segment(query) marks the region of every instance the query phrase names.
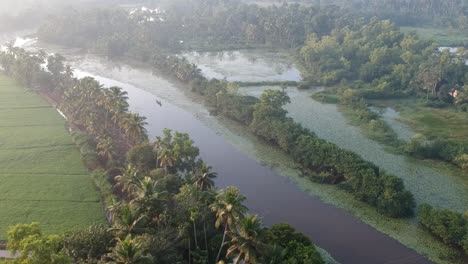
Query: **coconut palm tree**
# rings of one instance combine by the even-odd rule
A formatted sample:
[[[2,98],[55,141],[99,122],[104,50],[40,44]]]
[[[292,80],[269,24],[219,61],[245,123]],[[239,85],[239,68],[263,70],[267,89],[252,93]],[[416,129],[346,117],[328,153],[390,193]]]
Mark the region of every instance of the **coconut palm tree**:
[[[142,116],[141,116],[137,113],[127,113],[123,118],[121,121],[121,127],[124,131],[129,141],[129,144],[133,145],[138,143],[142,141],[143,140],[147,139],[147,132],[145,126],[147,123],[145,122],[146,118]]]
[[[227,251],[226,257],[229,258],[234,257],[234,264],[239,264],[242,260],[246,264],[254,264],[258,263],[258,257],[259,253],[264,247],[263,243],[259,239],[259,235],[261,231],[261,223],[260,219],[256,216],[248,216],[238,222],[237,226],[236,231],[230,233],[232,239],[228,242],[230,246]]]
[[[110,87],[107,91],[107,99],[105,105],[106,110],[111,114],[112,114],[111,120],[115,123],[113,124],[118,124],[118,122],[122,116],[122,113],[124,113],[128,111],[129,104],[128,103],[128,94],[126,91],[122,91],[122,88],[113,86],[114,87]]]
[[[137,169],[129,165],[124,173],[115,177],[116,185],[114,186],[119,187],[120,187],[123,192],[125,192],[130,196],[134,193],[140,180],[140,177],[138,173]]]
[[[96,147],[98,156],[104,160],[106,164],[113,161],[116,154],[112,138],[109,135],[105,135],[97,138],[97,145]]]
[[[168,169],[173,167],[175,165],[176,159],[174,151],[171,149],[165,147],[161,149],[157,159],[159,160],[159,165],[162,169],[163,167],[166,174],[168,173]]]
[[[136,184],[133,196],[135,197],[131,202],[131,204],[135,205],[149,214],[157,214],[157,206],[160,206],[163,201],[167,200],[168,196],[168,191],[160,191],[159,185],[158,181],[154,180],[150,177],[145,177],[142,179],[138,180],[137,184]]]
[[[210,206],[212,211],[216,212],[216,218],[215,227],[218,228],[222,225],[224,225],[224,230],[223,237],[216,259],[218,263],[222,249],[224,247],[225,243],[226,236],[230,228],[243,218],[244,214],[247,212],[247,208],[242,203],[246,199],[244,196],[240,195],[239,190],[233,187],[228,187],[227,189],[219,192],[215,199],[215,202]]]
[[[150,254],[145,254],[140,243],[138,242],[136,238],[132,238],[129,234],[124,240],[117,238],[117,243],[110,254],[108,256],[110,263],[121,264],[141,264],[152,263],[153,259]]]
[[[147,230],[148,217],[143,213],[141,212],[140,208],[133,207],[129,204],[124,203],[119,205],[115,208],[112,210],[117,213],[115,215],[114,225],[108,230],[111,232],[115,232],[119,237],[126,236],[132,234],[138,234],[145,233]]]
[[[217,177],[217,173],[211,171],[212,167],[209,166],[205,163],[203,163],[199,169],[195,172],[194,177],[194,185],[198,186],[202,191],[205,191],[212,188],[214,186],[214,182],[213,179]]]

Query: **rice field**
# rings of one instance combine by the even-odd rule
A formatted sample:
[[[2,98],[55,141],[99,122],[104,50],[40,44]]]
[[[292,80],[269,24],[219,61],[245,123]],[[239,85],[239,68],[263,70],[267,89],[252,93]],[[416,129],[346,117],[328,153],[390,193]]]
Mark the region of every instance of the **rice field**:
[[[36,94],[20,86],[10,79],[0,75],[0,240],[6,238],[6,231],[10,225],[21,223],[39,222],[46,233],[60,233],[75,228],[97,223],[103,223],[104,219],[99,196],[91,178],[81,161],[80,155],[65,128],[65,122],[55,109]]]

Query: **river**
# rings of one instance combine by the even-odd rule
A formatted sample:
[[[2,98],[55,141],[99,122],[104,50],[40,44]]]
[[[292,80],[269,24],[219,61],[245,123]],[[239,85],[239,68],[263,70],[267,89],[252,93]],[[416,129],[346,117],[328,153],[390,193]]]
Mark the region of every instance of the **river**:
[[[89,76],[94,77],[106,86],[118,85],[129,93],[130,109],[147,117],[148,131],[152,138],[161,134],[163,127],[188,133],[200,149],[202,158],[220,174],[216,181],[217,187],[236,186],[248,197],[247,205],[253,213],[261,215],[266,225],[282,222],[288,222],[311,238],[313,242],[330,253],[339,263],[373,264],[378,263],[430,263],[427,259],[393,239],[361,221],[346,210],[337,207],[321,200],[320,191],[333,189],[329,186],[315,185],[305,190],[296,184],[302,179],[286,177],[279,168],[270,167],[269,156],[264,154],[269,152],[279,159],[287,159],[274,151],[271,147],[263,144],[233,123],[211,115],[207,109],[194,98],[183,90],[183,86],[152,74],[150,70],[111,61],[95,56],[54,46],[35,44],[49,52],[59,52],[67,58],[78,77]],[[284,74],[276,69],[272,70],[274,76],[294,76],[294,72],[289,65],[282,65],[293,73]],[[162,106],[157,105],[156,100],[162,101]]]

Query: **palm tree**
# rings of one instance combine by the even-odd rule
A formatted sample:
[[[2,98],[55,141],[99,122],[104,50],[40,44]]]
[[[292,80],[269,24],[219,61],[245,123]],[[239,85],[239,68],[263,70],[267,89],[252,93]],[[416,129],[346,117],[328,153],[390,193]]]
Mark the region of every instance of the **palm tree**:
[[[114,123],[116,125],[122,116],[122,113],[124,113],[128,111],[129,104],[128,103],[128,94],[126,91],[122,91],[122,88],[113,86],[109,88],[107,94],[108,94],[105,106],[108,112],[112,114],[111,118]]]
[[[122,175],[119,175],[114,178],[116,182],[116,187],[120,187],[122,191],[127,193],[130,197],[136,189],[140,179],[137,169],[136,169],[129,165],[126,170]]]
[[[258,263],[258,254],[264,246],[259,240],[258,238],[261,231],[261,223],[260,219],[256,216],[247,216],[238,223],[237,228],[237,232],[230,232],[232,239],[228,242],[231,246],[228,248],[226,256],[228,258],[235,256],[234,264],[238,264],[243,260],[245,264],[254,264]]]
[[[159,166],[163,168],[166,174],[168,173],[168,168],[172,168],[175,165],[176,159],[174,151],[168,148],[162,148],[160,151],[160,152],[157,159],[159,160]]]
[[[194,185],[198,186],[202,191],[205,191],[212,188],[214,186],[214,182],[213,179],[217,177],[217,173],[211,171],[212,167],[209,166],[205,163],[203,163],[199,169],[195,172],[194,179]]]
[[[159,191],[159,182],[154,180],[150,177],[145,177],[138,181],[135,187],[134,194],[134,198],[130,203],[136,205],[140,208],[149,214],[156,214],[157,210],[156,206],[157,206],[168,198],[168,191]]]
[[[146,215],[142,213],[139,208],[135,208],[130,205],[125,203],[118,206],[118,208],[113,208],[114,211],[117,211],[114,224],[109,230],[111,232],[115,232],[119,237],[126,236],[132,234],[140,234],[146,232],[147,230],[146,224],[148,219]]]
[[[114,158],[116,154],[112,138],[106,135],[105,136],[99,137],[98,138],[98,142],[96,147],[97,149],[98,156],[105,160],[106,164],[113,161]]]
[[[129,113],[125,115],[121,121],[121,126],[124,131],[128,139],[130,144],[136,144],[147,138],[147,132],[145,126],[147,123],[145,122],[146,118],[142,116],[141,116],[137,113]]]
[[[224,223],[224,227],[223,238],[216,258],[216,262],[220,261],[219,260],[222,249],[225,243],[226,236],[230,227],[236,224],[240,220],[242,219],[244,215],[247,211],[247,209],[242,203],[246,198],[239,194],[239,190],[233,187],[228,187],[227,189],[219,192],[214,203],[210,206],[212,211],[216,212],[216,218],[215,227],[218,228]]]
[[[132,239],[133,238],[129,235],[123,240],[118,237],[116,246],[113,248],[112,252],[108,256],[111,263],[120,264],[139,264],[152,263],[153,259],[150,254],[144,254],[141,244],[137,240],[136,238]]]
[[[122,88],[114,86],[112,87],[110,87],[109,90],[110,91],[112,96],[115,100],[116,101],[122,103],[119,105],[119,109],[123,111],[127,111],[129,106],[127,100],[128,102],[129,97],[127,92],[122,90]]]

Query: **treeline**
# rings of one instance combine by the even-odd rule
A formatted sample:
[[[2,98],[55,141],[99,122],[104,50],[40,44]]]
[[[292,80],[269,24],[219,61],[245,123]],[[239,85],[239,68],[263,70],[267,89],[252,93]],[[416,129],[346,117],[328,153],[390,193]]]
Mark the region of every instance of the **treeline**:
[[[112,9],[84,11],[71,11],[48,18],[39,28],[38,34],[41,39],[51,42],[75,46],[88,47],[112,56],[145,53],[149,50],[159,48],[173,51],[183,49],[223,46],[242,47],[252,46],[295,47],[302,45],[307,35],[313,33],[320,36],[328,34],[335,28],[348,25],[351,15],[335,7],[316,8],[297,5],[285,5],[262,8],[256,5],[248,5],[242,4],[238,1],[205,1],[173,1],[164,9],[156,9],[136,10],[130,13],[119,9]]]
[[[75,79],[70,68],[64,65],[63,56],[36,54],[11,47],[0,53],[1,70],[24,85],[32,88],[58,103],[66,114],[70,126],[75,132],[73,136],[84,156],[94,151],[99,157],[94,165],[86,164],[93,172],[93,177],[106,205],[106,216],[110,226],[100,225],[69,232],[63,235],[43,235],[37,222],[29,225],[20,224],[9,229],[7,247],[16,258],[1,263],[149,263],[228,263],[232,261],[248,263],[284,263],[323,264],[323,259],[309,239],[286,224],[275,225],[270,228],[265,227],[258,216],[248,215],[248,210],[243,204],[246,198],[234,187],[216,191],[213,179],[218,176],[199,158],[199,151],[187,134],[167,130],[153,142],[148,141],[143,118],[129,112],[126,93],[117,87],[105,88],[92,78]]]
[[[422,227],[427,230],[433,235],[439,239],[445,244],[460,250],[464,252],[468,257],[468,210],[465,214],[445,209],[440,209],[434,208],[426,204],[424,204],[419,207],[418,220]]]
[[[354,0],[343,3],[343,5],[348,7],[354,12],[368,17],[376,16],[382,19],[389,19],[396,22],[399,25],[418,26],[423,27],[428,25],[437,26],[450,26],[464,30],[468,30],[468,2],[465,0]]]
[[[402,34],[397,27],[389,21],[381,21],[373,19],[368,23],[363,22],[349,27],[333,31],[330,35],[322,36],[311,35],[301,49],[298,58],[304,76],[310,81],[317,84],[332,85],[344,82],[361,91],[363,97],[372,98],[406,97],[410,95],[417,95],[429,101],[436,101],[432,105],[455,104],[462,110],[466,110],[468,102],[467,88],[468,82],[468,68],[463,58],[447,51],[439,52],[432,42],[420,40],[415,34]],[[457,91],[457,96],[453,95],[453,91]]]

